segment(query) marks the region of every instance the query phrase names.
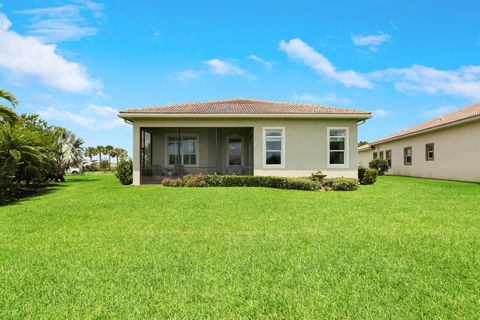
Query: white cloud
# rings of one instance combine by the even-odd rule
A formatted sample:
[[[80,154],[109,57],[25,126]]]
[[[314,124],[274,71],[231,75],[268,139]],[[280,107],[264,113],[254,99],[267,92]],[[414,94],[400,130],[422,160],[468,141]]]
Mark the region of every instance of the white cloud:
[[[235,75],[246,76],[247,72],[235,64],[231,62],[223,60],[217,59],[212,59],[210,60],[202,62],[207,65],[212,73],[223,76],[226,75]]]
[[[269,70],[271,70],[273,66],[273,62],[270,62],[263,59],[255,55],[251,55],[247,57],[247,59],[258,62],[262,64]]]
[[[94,104],[90,104],[77,113],[54,107],[49,107],[39,112],[39,115],[43,118],[49,121],[61,121],[72,122],[82,127],[91,131],[106,130],[112,129],[118,127],[126,125],[123,120],[117,117],[117,113],[118,111],[113,108],[106,106],[99,106]]]
[[[48,45],[31,36],[23,36],[14,31],[10,30],[12,24],[4,14],[0,13],[0,41],[1,45],[0,56],[0,68],[4,68],[14,74],[31,76],[36,78],[46,85],[52,87],[71,92],[83,92],[101,89],[101,83],[90,79],[84,66],[78,63],[69,61],[57,53],[55,45]]]
[[[480,66],[462,66],[455,70],[442,70],[420,65],[414,65],[407,68],[392,68],[371,73],[371,78],[381,81],[393,82],[396,89],[401,92],[409,94],[423,93],[432,94],[441,94],[450,96],[463,97],[473,99],[480,99]]]
[[[186,84],[193,80],[197,80],[201,77],[200,73],[192,69],[186,69],[188,70],[181,71],[176,73],[176,79]]]
[[[381,32],[377,34],[365,35],[352,35],[352,41],[355,46],[357,46],[366,47],[372,51],[377,51],[379,46],[383,44],[385,42],[391,39],[391,36],[387,34]]]
[[[420,65],[414,65],[404,68],[394,68],[366,73],[362,73],[351,70],[347,71],[337,71],[335,67],[329,60],[299,39],[293,39],[288,42],[280,41],[280,50],[285,51],[290,58],[300,61],[314,70],[320,75],[341,83],[348,87],[372,88],[374,82],[389,82],[393,83],[396,90],[407,94],[416,94],[420,93],[433,95],[435,94],[466,98],[476,100],[480,99],[480,66],[474,65],[462,66],[453,70],[442,70]]]
[[[294,100],[299,101],[312,103],[319,104],[331,104],[346,105],[351,103],[350,99],[342,97],[338,97],[335,93],[328,93],[322,96],[319,96],[313,95],[309,93],[299,93],[301,94],[294,93],[293,98]]]
[[[391,116],[393,113],[389,111],[382,109],[377,109],[372,112],[375,118],[376,117],[384,117]]]
[[[347,87],[369,88],[373,87],[372,83],[363,75],[352,70],[342,71],[337,71],[334,65],[325,57],[300,39],[296,38],[289,41],[290,42],[281,41],[279,49],[287,54],[290,58],[301,62],[307,66],[315,70],[320,75],[341,83]]]
[[[78,0],[76,5],[70,4],[56,7],[38,8],[17,11],[17,13],[33,16],[31,24],[27,26],[27,33],[37,38],[46,43],[54,43],[62,41],[67,41],[76,40],[88,36],[92,36],[96,34],[98,30],[92,24],[92,22],[84,17],[84,12],[87,11],[91,13],[95,19],[103,18],[103,5],[87,0]]]

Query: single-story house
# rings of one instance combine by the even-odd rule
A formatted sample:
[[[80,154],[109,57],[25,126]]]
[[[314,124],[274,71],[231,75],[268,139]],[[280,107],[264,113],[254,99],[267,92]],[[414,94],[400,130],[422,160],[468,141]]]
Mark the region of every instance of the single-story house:
[[[371,112],[349,109],[342,109],[315,105],[268,101],[252,99],[229,99],[223,100],[160,106],[146,108],[126,109],[119,112],[119,116],[133,126],[133,184],[156,183],[169,176],[181,176],[187,173],[288,176],[292,177],[307,176],[321,169],[328,177],[357,177],[357,125],[371,117]]]
[[[386,159],[390,168],[386,174],[453,180],[471,181],[480,182],[480,104],[476,104],[447,114],[393,134],[358,148],[358,156],[359,166],[368,167],[368,163],[373,159],[379,157]]]

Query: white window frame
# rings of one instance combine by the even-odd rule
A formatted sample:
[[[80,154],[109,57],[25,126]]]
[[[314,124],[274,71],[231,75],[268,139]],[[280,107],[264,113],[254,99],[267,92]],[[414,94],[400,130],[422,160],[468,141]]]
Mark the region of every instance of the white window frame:
[[[194,165],[184,165],[183,162],[183,146],[181,147],[180,158],[180,165],[182,165],[185,167],[193,167],[191,168],[199,167],[200,158],[199,157],[200,142],[199,135],[198,133],[181,133],[180,137],[183,142],[183,137],[195,137],[197,142],[196,151],[196,164]],[[168,142],[169,138],[178,138],[178,134],[166,134],[165,137],[165,167],[168,167],[172,168],[176,166],[169,163]]]
[[[244,137],[239,135],[228,135],[226,138],[226,166],[229,167],[243,167],[244,161]],[[241,164],[239,165],[230,165],[229,162],[229,139],[232,139],[240,139],[241,141]]]
[[[349,168],[349,128],[347,127],[327,127],[327,168]],[[344,158],[344,164],[330,164],[330,132],[333,130],[345,130],[345,139]]]
[[[286,163],[285,154],[285,148],[286,132],[285,127],[263,127],[262,133],[263,137],[263,168],[267,169],[270,168],[279,168],[277,169],[285,168]],[[267,130],[281,130],[282,133],[281,138],[282,138],[281,143],[281,164],[267,164],[266,161],[267,160],[266,155],[267,150],[266,147],[266,134]]]

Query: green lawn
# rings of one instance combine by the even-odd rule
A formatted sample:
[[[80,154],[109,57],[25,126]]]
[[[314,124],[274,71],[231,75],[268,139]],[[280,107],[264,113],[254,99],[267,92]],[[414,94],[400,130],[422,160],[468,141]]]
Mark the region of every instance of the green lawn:
[[[314,192],[253,188],[170,188],[158,186],[127,187],[119,185],[112,175],[101,174],[70,178],[52,192],[0,208],[0,319],[36,318],[243,318],[336,318],[407,319],[430,318],[478,318],[480,314],[480,184],[397,177],[381,177],[376,185],[362,187],[357,192]]]

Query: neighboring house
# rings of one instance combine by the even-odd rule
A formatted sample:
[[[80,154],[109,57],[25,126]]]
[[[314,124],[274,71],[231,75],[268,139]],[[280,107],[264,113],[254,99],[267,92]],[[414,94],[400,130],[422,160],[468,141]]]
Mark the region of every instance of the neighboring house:
[[[368,162],[377,157],[385,158],[390,163],[389,175],[396,175],[468,181],[480,182],[480,104],[476,104],[423,123],[396,133],[358,148],[358,154],[359,166],[368,167]]]
[[[313,105],[278,102],[249,99],[230,99],[224,100],[121,110],[118,116],[133,125],[133,184],[156,183],[169,176],[181,176],[188,173],[289,176],[293,177],[308,176],[319,169],[330,177],[357,177],[357,125],[371,117],[371,112],[348,109],[342,109]]]

